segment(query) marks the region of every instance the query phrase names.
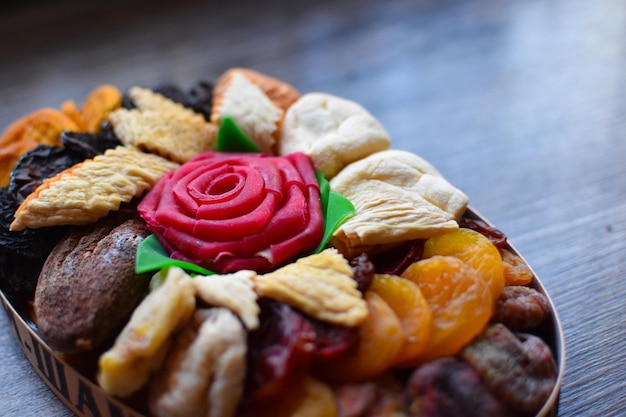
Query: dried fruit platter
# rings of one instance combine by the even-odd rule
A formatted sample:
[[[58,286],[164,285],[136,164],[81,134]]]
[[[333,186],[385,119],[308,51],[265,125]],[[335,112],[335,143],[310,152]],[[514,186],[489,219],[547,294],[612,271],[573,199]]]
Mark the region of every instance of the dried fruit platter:
[[[174,86],[134,87],[123,93],[110,86],[97,87],[79,110],[72,102],[27,116],[8,128],[0,142],[8,151],[1,161],[4,174],[0,294],[13,334],[33,368],[56,395],[78,416],[290,416],[294,415],[343,416],[405,415],[410,416],[556,416],[564,365],[564,339],[557,312],[539,278],[503,234],[468,204],[468,198],[418,155],[393,149],[384,128],[359,104],[323,93],[302,94],[286,83],[247,69],[230,69],[213,85],[202,81],[187,93]]]

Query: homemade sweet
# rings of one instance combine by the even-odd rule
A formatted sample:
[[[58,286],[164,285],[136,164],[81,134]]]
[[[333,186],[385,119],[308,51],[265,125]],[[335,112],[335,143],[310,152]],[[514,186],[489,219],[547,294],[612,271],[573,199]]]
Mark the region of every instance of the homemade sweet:
[[[79,110],[70,100],[58,110],[39,110],[12,125],[0,140],[0,174],[6,174],[0,225],[0,289],[22,305],[32,305],[33,328],[56,356],[81,365],[82,377],[96,384],[93,393],[81,385],[80,402],[85,415],[207,416],[211,417],[296,416],[336,417],[386,415],[423,417],[464,415],[525,417],[537,414],[556,392],[558,372],[545,327],[552,315],[549,300],[533,287],[533,272],[508,244],[504,233],[478,219],[468,207],[469,198],[419,155],[393,148],[391,139],[378,120],[359,104],[321,92],[301,93],[285,82],[246,68],[231,68],[213,83],[201,81],[186,92],[174,85],[132,87],[122,93],[112,86],[97,86]]]

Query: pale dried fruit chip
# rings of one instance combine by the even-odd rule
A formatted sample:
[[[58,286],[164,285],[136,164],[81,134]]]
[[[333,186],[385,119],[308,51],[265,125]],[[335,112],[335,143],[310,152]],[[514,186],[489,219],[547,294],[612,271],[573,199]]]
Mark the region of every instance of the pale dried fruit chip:
[[[156,417],[230,417],[234,415],[242,395],[246,369],[246,332],[239,320],[226,308],[212,308],[197,311],[194,319],[176,340],[174,347],[163,368],[157,375],[152,384],[149,395],[149,403],[152,414]]]
[[[308,93],[299,98],[287,111],[281,126],[280,140],[278,144],[278,154],[283,155],[295,152],[303,152],[312,158],[315,168],[323,173],[329,179],[333,177],[343,168],[350,163],[363,158],[375,152],[381,151],[389,148],[391,140],[388,134],[380,123],[364,108],[355,102],[324,93]]]
[[[353,203],[357,212],[337,229],[332,238],[333,246],[340,248],[341,252],[350,257],[363,251],[370,252],[372,248],[384,245],[397,244],[415,239],[424,239],[454,230],[458,228],[457,221],[466,209],[468,199],[466,195],[446,181],[434,167],[418,156],[409,152],[397,150],[386,150],[371,155],[349,165],[330,181],[331,189],[342,194]]]
[[[218,94],[214,94],[214,100],[211,118],[212,123],[219,125],[224,116],[230,116],[237,125],[262,152],[268,154],[274,154],[275,135],[278,131],[278,125],[284,113],[280,108],[276,107],[267,95],[256,85],[241,74],[234,74],[227,85]]]
[[[346,259],[334,249],[327,249],[320,253],[302,258],[275,271],[267,274],[258,276],[256,280],[257,291],[260,295],[280,301],[298,309],[311,316],[320,320],[348,327],[359,326],[367,316],[367,305],[357,288],[357,284],[353,277],[353,272]]]
[[[140,111],[135,109],[131,110],[119,109],[108,115],[115,133],[122,143],[128,146],[133,146],[162,156],[176,162],[184,163],[203,152],[209,151],[214,148],[217,132],[217,127],[210,123],[205,122],[202,116],[189,116],[178,112],[153,110]]]
[[[119,108],[122,102],[122,94],[115,86],[109,85],[102,85],[93,90],[88,96],[80,111],[80,115],[82,119],[85,129],[89,132],[96,133],[100,132],[102,123],[106,120],[109,113]]]
[[[194,283],[197,295],[200,299],[209,305],[217,307],[223,307],[227,308],[236,314],[242,321],[248,330],[253,330],[259,327],[259,317],[260,309],[256,301],[257,295],[254,289],[254,279],[256,276],[256,272],[247,270],[243,270],[230,274],[220,275],[198,276],[194,278]]]
[[[204,122],[204,119],[202,115],[168,98],[163,95],[146,88],[136,86],[131,88],[127,91],[129,96],[140,111],[160,111],[179,114],[181,118],[188,118],[196,122]]]
[[[25,199],[16,212],[10,228],[16,231],[28,228],[36,228],[63,225],[79,225],[92,223],[105,216],[111,211],[118,210],[121,202],[129,202],[149,189],[166,173],[177,168],[179,165],[156,155],[143,153],[135,149],[119,146],[93,158],[82,162],[44,181],[36,190]]]
[[[222,95],[225,89],[227,89],[232,77],[236,74],[241,75],[259,87],[277,107],[285,111],[300,97],[298,90],[289,84],[285,82],[259,72],[245,68],[231,68],[222,75],[215,84],[213,92],[218,96]]]
[[[170,345],[171,336],[187,324],[195,311],[194,287],[191,278],[180,268],[172,267],[161,271],[154,276],[152,283],[155,287],[134,311],[130,320],[117,338],[112,348],[105,352],[99,359],[98,382],[105,392],[121,397],[128,397],[146,384],[153,372],[160,368]]]

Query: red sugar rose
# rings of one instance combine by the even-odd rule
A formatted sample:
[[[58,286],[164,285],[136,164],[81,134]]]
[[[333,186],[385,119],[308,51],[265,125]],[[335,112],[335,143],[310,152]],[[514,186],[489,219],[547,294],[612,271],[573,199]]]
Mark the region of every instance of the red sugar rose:
[[[207,152],[196,157],[162,178],[139,204],[138,211],[147,223],[147,228],[154,233],[172,258],[194,263],[219,273],[247,269],[263,272],[288,261],[298,255],[316,248],[323,236],[323,217],[318,184],[310,158],[301,152],[279,157],[268,156],[263,154]]]

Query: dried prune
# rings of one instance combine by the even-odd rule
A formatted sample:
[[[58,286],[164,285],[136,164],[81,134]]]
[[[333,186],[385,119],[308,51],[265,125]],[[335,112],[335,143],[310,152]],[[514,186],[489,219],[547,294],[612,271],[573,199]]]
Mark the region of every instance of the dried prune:
[[[522,286],[506,286],[496,303],[492,321],[503,324],[513,331],[524,331],[533,329],[539,326],[550,314],[550,309],[549,302],[546,296],[531,288]]]
[[[507,242],[507,236],[503,232],[481,220],[466,217],[462,217],[459,222],[459,226],[462,228],[468,228],[477,231],[485,236],[499,249],[503,248]]]
[[[481,381],[477,372],[468,364],[453,357],[445,357],[428,362],[415,370],[409,378],[405,391],[408,407],[408,414],[412,417],[456,417],[460,416],[471,417],[503,417],[511,415],[509,411]]]
[[[0,286],[7,294],[24,295],[31,295],[34,291],[40,270],[48,255],[65,230],[65,228],[26,229],[19,232],[10,231],[9,227],[14,218],[14,214],[19,204],[15,194],[11,193],[7,187],[2,187],[0,191],[0,259]]]
[[[422,255],[424,246],[424,240],[412,240],[405,243],[398,247],[388,251],[371,256],[377,272],[382,274],[399,275],[411,264],[422,259]]]
[[[478,373],[483,381],[498,397],[504,403],[523,414],[534,414],[539,410],[548,398],[554,387],[557,375],[557,367],[553,356],[548,346],[538,337],[528,334],[515,334],[502,324],[495,324],[490,326],[460,353],[460,357],[469,363]]]
[[[353,277],[358,285],[358,289],[361,293],[365,293],[371,285],[375,272],[375,268],[369,257],[366,253],[361,253],[361,254],[351,259],[349,263],[353,271]]]
[[[61,137],[61,141],[66,149],[73,151],[82,155],[84,159],[92,158],[99,154],[103,153],[108,149],[113,148],[122,144],[115,134],[109,121],[107,121],[102,124],[101,132],[97,134],[82,132],[64,132]]]

